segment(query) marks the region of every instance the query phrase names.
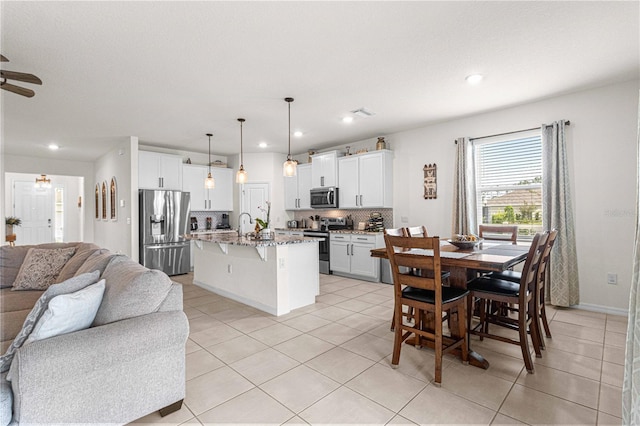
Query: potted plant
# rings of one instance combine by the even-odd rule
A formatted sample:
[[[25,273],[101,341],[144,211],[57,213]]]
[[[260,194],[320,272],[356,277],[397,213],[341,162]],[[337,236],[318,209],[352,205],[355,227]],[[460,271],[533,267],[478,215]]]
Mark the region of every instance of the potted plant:
[[[21,219],[14,217],[10,216],[5,218],[6,230],[6,235],[12,235],[14,234],[13,227],[16,226],[20,226],[21,224]]]

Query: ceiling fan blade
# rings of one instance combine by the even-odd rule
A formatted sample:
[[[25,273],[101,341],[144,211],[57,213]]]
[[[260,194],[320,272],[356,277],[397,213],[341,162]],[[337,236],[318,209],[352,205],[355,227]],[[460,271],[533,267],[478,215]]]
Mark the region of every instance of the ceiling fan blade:
[[[23,96],[31,98],[36,94],[33,90],[24,88],[17,86],[4,82],[5,83],[0,83],[0,89],[3,89]]]
[[[25,82],[28,83],[41,85],[42,81],[36,76],[32,74],[17,72],[4,70],[0,70],[0,77],[7,79]]]
[[[9,62],[9,60],[7,58],[0,54],[0,62]]]

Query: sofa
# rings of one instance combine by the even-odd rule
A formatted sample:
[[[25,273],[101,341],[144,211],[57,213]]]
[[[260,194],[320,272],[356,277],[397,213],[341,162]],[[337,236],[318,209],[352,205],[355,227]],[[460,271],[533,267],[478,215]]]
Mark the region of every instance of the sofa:
[[[125,424],[159,410],[162,416],[180,409],[185,395],[185,346],[189,331],[188,321],[182,309],[182,287],[160,271],[150,270],[125,256],[114,254],[89,242],[43,244],[34,246],[0,247],[0,352],[0,396],[0,426],[8,424],[100,423]]]

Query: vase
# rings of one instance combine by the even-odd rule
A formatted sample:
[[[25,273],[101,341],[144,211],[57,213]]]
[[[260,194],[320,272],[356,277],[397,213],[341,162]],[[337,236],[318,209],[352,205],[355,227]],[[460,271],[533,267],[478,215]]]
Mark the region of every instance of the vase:
[[[273,239],[273,234],[271,229],[269,228],[265,228],[261,230],[260,229],[259,235],[261,240],[269,240]]]
[[[14,234],[13,230],[14,226],[12,225],[6,224],[6,235],[12,235]]]

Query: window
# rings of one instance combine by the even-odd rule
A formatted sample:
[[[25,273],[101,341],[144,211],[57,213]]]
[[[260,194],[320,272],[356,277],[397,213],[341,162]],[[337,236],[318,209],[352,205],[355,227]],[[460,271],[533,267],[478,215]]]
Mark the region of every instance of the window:
[[[518,224],[518,237],[522,239],[532,238],[535,233],[542,230],[542,147],[540,131],[511,134],[508,137],[474,140],[476,167],[476,182],[479,224]]]

